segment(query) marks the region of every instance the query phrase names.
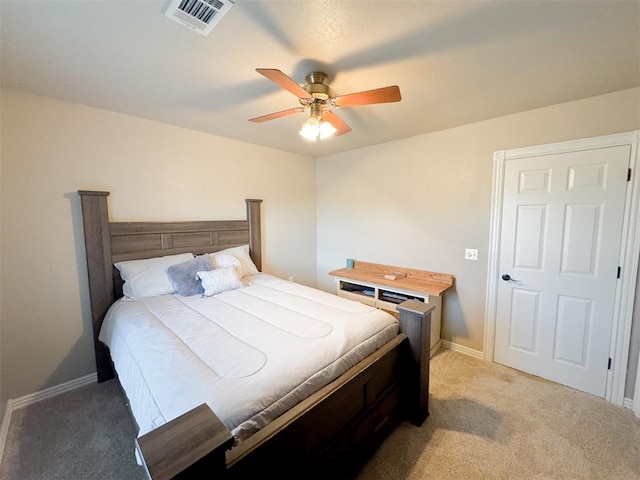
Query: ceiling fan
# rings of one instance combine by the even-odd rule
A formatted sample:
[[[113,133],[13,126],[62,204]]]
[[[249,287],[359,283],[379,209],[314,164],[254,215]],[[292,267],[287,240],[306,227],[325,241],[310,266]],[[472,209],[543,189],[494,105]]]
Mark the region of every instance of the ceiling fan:
[[[343,95],[336,96],[328,84],[328,75],[323,72],[312,72],[305,76],[306,85],[301,86],[289,77],[279,70],[259,68],[255,70],[268,79],[297,96],[301,107],[296,107],[250,119],[251,122],[262,122],[303,112],[308,108],[310,109],[310,117],[303,125],[299,134],[310,140],[324,139],[332,135],[342,135],[350,132],[351,128],[331,110],[335,108],[383,103],[396,102],[401,100],[400,90],[397,85]]]

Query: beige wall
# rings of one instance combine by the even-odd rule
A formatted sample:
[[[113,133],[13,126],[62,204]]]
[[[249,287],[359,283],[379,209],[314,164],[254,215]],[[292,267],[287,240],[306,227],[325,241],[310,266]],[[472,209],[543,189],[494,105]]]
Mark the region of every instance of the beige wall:
[[[3,387],[2,374],[2,302],[2,297],[1,293],[2,289],[2,284],[1,273],[0,275],[0,419],[4,415],[7,398]],[[1,110],[0,112],[0,188],[2,181],[2,141],[1,143],[2,133]],[[0,251],[1,253],[2,235],[2,224],[1,220],[2,204],[1,187],[0,189]],[[2,272],[2,256],[0,253],[0,272]],[[1,93],[0,95],[0,103],[1,101]]]
[[[241,219],[245,217],[245,198],[263,198],[264,271],[280,276],[294,275],[297,281],[314,286],[316,277],[315,159],[235,141],[110,112],[5,90],[1,95],[2,144],[1,205],[2,220],[1,251],[2,391],[7,398],[15,398],[95,372],[79,204],[76,189],[111,190],[109,201],[112,220],[140,220]]]
[[[265,271],[280,276],[294,275],[299,282],[333,291],[328,271],[343,265],[346,257],[452,273],[457,277],[455,290],[445,297],[443,338],[482,351],[492,164],[492,152],[498,150],[640,129],[640,89],[635,89],[509,116],[318,159],[278,151],[101,110],[5,90],[1,96],[0,207],[3,219],[0,234],[1,266],[0,327],[0,401],[25,395],[94,372],[84,254],[77,189],[108,189],[111,214],[115,220],[243,218],[245,197],[263,197]],[[479,248],[479,262],[463,260],[464,247]],[[637,358],[640,341],[637,335],[631,354]]]
[[[318,221],[318,287],[332,291],[335,285],[327,274],[330,270],[343,266],[347,257],[374,262],[455,274],[456,287],[445,296],[442,333],[444,339],[479,351],[483,349],[485,302],[493,160],[494,151],[628,131],[640,128],[640,88],[530,111],[317,159]],[[479,248],[479,261],[464,260],[465,248]],[[436,111],[424,115],[438,115]]]

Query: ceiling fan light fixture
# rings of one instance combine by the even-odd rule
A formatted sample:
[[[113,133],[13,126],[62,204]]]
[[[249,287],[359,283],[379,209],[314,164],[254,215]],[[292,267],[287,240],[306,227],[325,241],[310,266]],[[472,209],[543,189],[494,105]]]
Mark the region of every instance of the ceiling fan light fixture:
[[[302,136],[306,139],[312,141],[322,140],[335,134],[337,130],[331,123],[322,120],[322,118],[315,117],[311,117],[306,121],[304,122],[299,133]]]
[[[335,134],[337,130],[332,124],[326,121],[322,121],[320,125],[320,139],[322,140]]]

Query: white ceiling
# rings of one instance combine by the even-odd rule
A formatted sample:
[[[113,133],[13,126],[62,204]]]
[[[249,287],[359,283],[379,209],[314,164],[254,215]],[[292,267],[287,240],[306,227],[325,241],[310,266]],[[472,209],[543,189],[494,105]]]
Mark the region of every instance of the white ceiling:
[[[269,1],[239,0],[207,38],[163,16],[169,0],[155,1],[12,1],[0,0],[2,86],[123,113],[266,146],[317,157],[572,100],[640,86],[640,1],[543,1],[273,0]],[[341,109],[336,113],[354,129],[352,133],[313,144],[296,134],[307,114],[298,114],[264,123],[248,123],[250,118],[298,106],[296,97],[256,73],[255,68],[278,68],[301,84],[309,71],[322,70],[330,75],[332,89],[339,95],[396,84],[400,86],[403,102]]]

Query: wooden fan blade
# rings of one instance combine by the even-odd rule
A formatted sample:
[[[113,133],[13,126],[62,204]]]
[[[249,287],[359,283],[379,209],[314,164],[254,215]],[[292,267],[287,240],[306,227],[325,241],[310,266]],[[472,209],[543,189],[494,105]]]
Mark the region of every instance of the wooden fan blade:
[[[323,113],[323,119],[331,124],[337,130],[335,135],[338,136],[348,133],[352,131],[351,127],[347,124],[334,113],[330,111]]]
[[[257,68],[256,71],[268,79],[300,98],[304,98],[309,99],[313,98],[308,92],[289,77],[279,70],[275,69],[265,69]]]
[[[401,100],[400,88],[396,85],[395,85],[376,89],[339,96],[335,98],[335,105],[341,107],[346,107],[382,103],[397,102]]]
[[[262,122],[279,118],[287,116],[296,113],[300,113],[305,111],[305,107],[297,107],[273,113],[249,119],[249,121],[254,122]]]

